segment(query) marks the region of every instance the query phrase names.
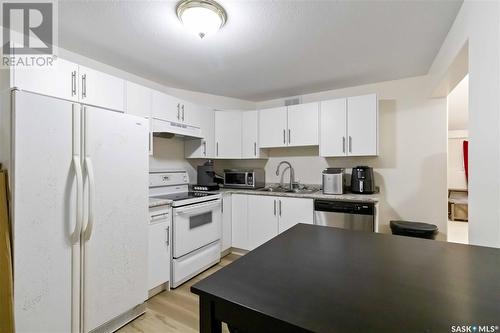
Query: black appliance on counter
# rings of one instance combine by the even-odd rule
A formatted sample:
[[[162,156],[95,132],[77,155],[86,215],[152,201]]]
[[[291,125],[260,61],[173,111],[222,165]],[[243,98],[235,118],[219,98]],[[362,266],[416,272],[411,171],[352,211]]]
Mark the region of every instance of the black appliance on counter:
[[[352,169],[351,180],[351,192],[359,194],[372,194],[376,191],[375,187],[373,169],[367,166],[357,166]]]
[[[209,160],[203,164],[197,167],[197,184],[192,186],[194,191],[211,191],[219,189],[219,184],[224,181],[223,177],[217,175],[214,170],[214,165],[213,161]]]

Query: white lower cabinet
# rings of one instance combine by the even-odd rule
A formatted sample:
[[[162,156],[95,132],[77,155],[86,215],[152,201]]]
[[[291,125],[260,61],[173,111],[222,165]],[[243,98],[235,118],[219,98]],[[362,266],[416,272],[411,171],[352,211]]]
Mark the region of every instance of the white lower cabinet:
[[[222,238],[221,251],[226,251],[232,247],[232,197],[230,193],[222,194],[222,203],[221,207],[222,213]]]
[[[281,197],[276,199],[280,200],[279,201],[278,210],[279,208],[279,215],[278,232],[280,233],[290,228],[299,223],[314,224],[314,208],[313,199]]]
[[[148,278],[148,287],[150,290],[168,281],[170,277],[170,249],[169,226],[169,221],[149,225],[149,233],[148,262],[149,271]]]
[[[278,198],[269,196],[259,196],[253,195],[248,197],[248,214],[249,246],[250,250],[254,249],[259,246],[278,235]]]
[[[232,238],[232,247],[247,250],[249,249],[248,240],[248,195],[238,194],[233,194],[231,200],[231,210],[232,228],[231,232]]]
[[[268,241],[282,232],[292,227],[298,223],[302,223],[313,224],[313,199],[281,197],[273,196],[232,194],[232,247],[248,250],[252,250]]]

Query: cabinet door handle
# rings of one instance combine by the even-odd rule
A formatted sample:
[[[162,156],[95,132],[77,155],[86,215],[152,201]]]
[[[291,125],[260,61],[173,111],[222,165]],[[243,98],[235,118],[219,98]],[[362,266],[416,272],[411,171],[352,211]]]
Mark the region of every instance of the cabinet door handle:
[[[178,103],[177,106],[177,119],[180,120],[180,103]]]
[[[221,203],[221,213],[225,212],[224,211],[224,201],[222,198]]]
[[[274,200],[274,216],[276,216],[276,200]]]
[[[345,150],[346,146],[344,145],[346,144],[345,140],[346,142],[345,137],[344,135],[342,138],[342,145],[343,153],[347,152]]]
[[[170,238],[169,235],[169,228],[171,227],[167,226],[166,230],[165,228],[166,234],[166,239],[165,241],[167,246],[169,246],[169,241],[170,243],[169,238]]]
[[[204,141],[203,144],[204,148],[203,155],[206,156],[207,149],[206,146],[206,141]]]
[[[281,218],[282,214],[282,203],[280,199],[279,201],[279,215]]]
[[[184,105],[182,105],[182,121],[184,121],[185,117],[184,116],[185,114]]]
[[[257,156],[257,149],[256,142],[254,142],[254,156]]]
[[[86,74],[83,74],[82,77],[82,98],[86,98],[87,97],[86,90]]]
[[[353,137],[349,136],[349,153],[352,153],[352,138]]]
[[[283,144],[286,144],[286,131],[287,130],[283,129]]]
[[[217,141],[216,146],[216,155],[219,156],[219,145]]]
[[[75,96],[76,94],[76,71],[72,71],[71,76],[71,96]]]
[[[290,145],[291,141],[291,129],[288,129],[288,142]]]

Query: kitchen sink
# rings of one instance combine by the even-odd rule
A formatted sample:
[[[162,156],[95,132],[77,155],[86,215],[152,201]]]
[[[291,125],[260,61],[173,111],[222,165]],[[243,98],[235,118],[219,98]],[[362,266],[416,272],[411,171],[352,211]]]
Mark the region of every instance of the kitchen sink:
[[[296,188],[292,190],[286,188],[280,187],[266,187],[264,188],[258,189],[258,191],[267,192],[286,193],[309,194],[312,193],[319,191],[315,188],[301,188],[303,189]]]

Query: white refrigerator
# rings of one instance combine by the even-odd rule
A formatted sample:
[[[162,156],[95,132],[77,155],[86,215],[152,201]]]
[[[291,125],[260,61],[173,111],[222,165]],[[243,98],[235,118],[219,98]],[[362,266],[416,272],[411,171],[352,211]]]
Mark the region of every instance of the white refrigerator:
[[[148,210],[148,120],[142,118],[31,93],[13,90],[12,94],[11,147],[10,174],[12,194],[14,289],[14,302],[16,332],[104,332],[113,331],[143,311],[147,293],[147,232]]]

